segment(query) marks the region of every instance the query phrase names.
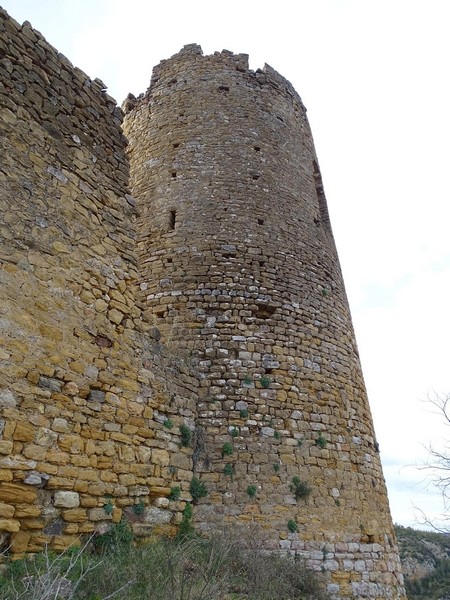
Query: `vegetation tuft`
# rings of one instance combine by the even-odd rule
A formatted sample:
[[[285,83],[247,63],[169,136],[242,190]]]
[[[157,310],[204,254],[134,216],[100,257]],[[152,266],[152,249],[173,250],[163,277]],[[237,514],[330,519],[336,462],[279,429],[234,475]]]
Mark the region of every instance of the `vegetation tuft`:
[[[181,438],[180,445],[183,447],[188,447],[191,445],[193,434],[191,430],[187,425],[183,424],[179,427],[180,431]]]
[[[306,482],[302,481],[298,476],[294,476],[290,485],[290,490],[293,494],[296,500],[305,499],[309,496],[312,490],[311,489]]]
[[[222,458],[225,456],[229,456],[233,454],[233,445],[229,442],[225,442],[222,447],[221,454],[222,454]]]
[[[181,487],[179,486],[176,486],[172,487],[168,496],[168,499],[171,500],[175,501],[179,500],[181,493]]]
[[[198,478],[194,477],[191,481],[189,490],[193,499],[194,503],[201,498],[206,497],[208,493],[207,489],[204,483],[199,480]]]

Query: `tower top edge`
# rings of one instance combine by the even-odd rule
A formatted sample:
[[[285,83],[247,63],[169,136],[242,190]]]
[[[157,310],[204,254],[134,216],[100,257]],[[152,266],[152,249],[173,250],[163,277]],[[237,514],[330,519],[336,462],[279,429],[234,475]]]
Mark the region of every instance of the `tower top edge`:
[[[245,53],[234,53],[229,50],[225,49],[206,56],[198,43],[191,43],[183,46],[179,52],[166,59],[161,60],[153,69],[150,84],[145,93],[142,93],[137,97],[129,93],[122,106],[125,113],[129,113],[141,105],[147,103],[157,86],[167,78],[173,81],[174,74],[188,73],[193,66],[201,62],[210,63],[211,67],[216,66],[221,66],[248,76],[260,85],[268,85],[291,97],[293,101],[299,102],[305,112],[306,110],[300,97],[291,82],[267,63],[261,68],[255,70],[249,69],[249,55]]]

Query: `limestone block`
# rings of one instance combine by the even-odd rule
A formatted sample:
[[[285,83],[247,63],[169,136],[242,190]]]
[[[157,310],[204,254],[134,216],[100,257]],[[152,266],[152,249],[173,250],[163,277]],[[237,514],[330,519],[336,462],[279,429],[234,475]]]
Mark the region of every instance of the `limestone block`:
[[[0,518],[6,519],[10,519],[14,515],[15,511],[15,507],[11,505],[0,502]]]
[[[12,483],[2,483],[0,486],[0,501],[9,504],[32,504],[36,501],[37,494],[35,489],[25,485]]]
[[[0,440],[0,454],[11,454],[13,450],[13,442],[11,441]]]
[[[41,513],[41,506],[37,505],[18,504],[15,508],[15,512],[14,516],[17,518],[21,518],[38,517]]]
[[[18,531],[12,535],[10,545],[11,543],[11,551],[15,554],[20,554],[26,551],[28,546],[29,541],[31,536],[30,532]]]
[[[69,425],[67,420],[63,418],[55,418],[52,423],[51,429],[56,432],[59,433],[70,433],[71,429]]]
[[[192,467],[192,459],[186,454],[181,452],[177,452],[170,457],[170,464],[175,467],[189,471]]]
[[[150,525],[157,525],[167,523],[169,523],[172,515],[170,511],[155,507],[146,507],[144,511],[143,518],[143,522]]]
[[[42,461],[46,459],[47,452],[47,448],[34,444],[27,444],[23,451],[24,456],[27,458],[38,461]]]
[[[0,407],[5,408],[12,408],[16,407],[17,403],[16,399],[12,392],[9,390],[4,390],[0,391]]]
[[[44,521],[37,519],[30,518],[26,518],[21,520],[21,528],[24,530],[40,530],[44,529],[45,525]]]
[[[158,497],[160,498],[155,498],[154,502],[153,500],[153,505],[158,508],[164,509],[168,507],[170,503],[169,499],[165,497]]]
[[[108,311],[108,318],[114,323],[118,325],[122,322],[124,318],[124,314],[120,312],[115,308],[112,308],[112,309]]]
[[[24,479],[24,483],[28,485],[33,485],[39,487],[43,487],[49,479],[49,475],[45,473],[41,473],[37,471],[32,471],[28,473]]]
[[[161,449],[153,449],[152,452],[151,459],[152,463],[157,465],[164,466],[168,466],[170,462],[170,456],[167,450]]]
[[[68,522],[80,523],[87,520],[87,511],[82,508],[75,508],[62,511],[62,515],[64,520]]]
[[[54,504],[56,507],[71,508],[75,508],[79,507],[80,503],[80,498],[78,493],[71,491],[56,491],[54,495]]]
[[[39,428],[36,436],[36,440],[35,440],[37,444],[47,448],[51,447],[56,441],[58,437],[58,434],[45,427],[41,427],[43,428]]]
[[[11,532],[11,533],[20,531],[20,521],[16,520],[0,518],[0,531]]]

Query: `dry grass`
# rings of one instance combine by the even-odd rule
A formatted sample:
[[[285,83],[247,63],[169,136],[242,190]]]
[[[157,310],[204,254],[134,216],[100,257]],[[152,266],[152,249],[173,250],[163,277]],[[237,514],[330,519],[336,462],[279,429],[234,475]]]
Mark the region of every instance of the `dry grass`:
[[[0,583],[0,600],[108,600],[114,598],[125,600],[327,600],[317,575],[306,569],[301,561],[264,553],[255,532],[239,530],[238,535],[227,533],[217,534],[208,539],[194,536],[180,540],[163,540],[138,548],[125,541],[112,537],[114,543],[104,544],[100,556],[92,551],[92,542],[81,550],[73,549],[59,556],[46,552],[26,560],[20,560],[10,564]]]

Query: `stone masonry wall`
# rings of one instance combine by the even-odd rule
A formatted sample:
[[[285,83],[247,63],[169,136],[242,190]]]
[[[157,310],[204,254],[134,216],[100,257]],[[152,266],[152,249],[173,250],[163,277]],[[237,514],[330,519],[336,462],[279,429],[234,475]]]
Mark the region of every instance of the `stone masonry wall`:
[[[385,485],[342,278],[330,225],[322,182],[304,106],[290,84],[270,67],[250,72],[246,56],[226,52],[204,57],[200,47],[192,44],[154,69],[150,90],[140,98],[127,98],[125,125],[131,169],[131,189],[139,204],[138,243],[142,297],[146,317],[161,330],[163,340],[172,348],[192,354],[199,363],[198,439],[193,471],[208,486],[208,497],[199,500],[195,515],[197,526],[205,531],[231,523],[257,523],[265,533],[269,547],[303,556],[312,568],[325,572],[333,598],[402,598],[404,591]]]
[[[121,126],[122,114],[100,80],[93,81],[47,43],[27,22],[22,27],[0,10],[0,189],[0,543],[14,554],[41,549],[45,543],[58,550],[79,541],[80,535],[104,530],[108,523],[125,517],[132,521],[136,533],[144,536],[152,532],[173,533],[186,499],[192,474],[192,448],[180,446],[180,424],[193,428],[195,412],[193,393],[198,385],[181,360],[170,355],[159,342],[159,332],[143,319],[136,299],[137,259],[135,251],[137,203],[128,193],[128,165]],[[173,486],[181,486],[181,498],[178,502],[167,499]]]
[[[20,26],[0,9],[0,500],[0,547],[17,556],[49,546],[58,550],[80,542],[80,535],[104,532],[111,523],[127,518],[138,537],[174,533],[190,496],[193,474],[206,485],[208,496],[196,499],[194,516],[197,527],[205,532],[229,524],[258,524],[269,548],[300,556],[327,578],[329,591],[335,600],[404,598],[398,556],[380,461],[318,164],[304,106],[292,86],[270,67],[250,72],[246,56],[226,52],[204,57],[199,46],[191,45],[155,68],[149,91],[138,99],[127,98],[125,127],[129,145],[121,132],[122,114],[100,80],[92,80],[47,43],[27,22]]]

